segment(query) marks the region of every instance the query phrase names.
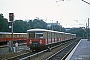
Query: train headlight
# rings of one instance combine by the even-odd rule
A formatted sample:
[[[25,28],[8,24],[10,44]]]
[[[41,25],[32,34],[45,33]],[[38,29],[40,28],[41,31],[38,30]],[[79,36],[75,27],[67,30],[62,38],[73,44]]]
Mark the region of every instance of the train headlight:
[[[30,45],[32,42],[32,40],[30,40]]]
[[[42,40],[40,40],[40,44],[42,44]]]

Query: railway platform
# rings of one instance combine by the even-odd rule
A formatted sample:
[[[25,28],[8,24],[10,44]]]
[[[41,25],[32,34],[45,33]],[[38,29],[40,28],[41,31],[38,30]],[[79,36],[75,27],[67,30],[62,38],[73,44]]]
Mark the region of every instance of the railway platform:
[[[89,39],[81,39],[77,45],[76,46],[71,52],[65,60],[90,60],[90,41],[87,40]]]

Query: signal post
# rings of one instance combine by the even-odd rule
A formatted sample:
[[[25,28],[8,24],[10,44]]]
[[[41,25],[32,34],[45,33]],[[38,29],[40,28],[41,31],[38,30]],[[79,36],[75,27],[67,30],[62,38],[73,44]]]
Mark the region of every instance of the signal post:
[[[9,51],[13,52],[14,48],[13,50],[13,23],[14,17],[14,13],[9,13],[9,21],[11,22],[12,34],[12,40],[9,41],[9,46],[10,50]]]

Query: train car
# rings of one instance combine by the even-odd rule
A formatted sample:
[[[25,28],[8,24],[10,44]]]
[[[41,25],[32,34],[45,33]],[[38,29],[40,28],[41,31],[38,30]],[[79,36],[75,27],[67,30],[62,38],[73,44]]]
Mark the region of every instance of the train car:
[[[74,38],[76,37],[74,37],[69,33],[67,33],[55,31],[43,29],[29,29],[31,30],[27,30],[27,46],[30,47],[30,48],[32,51],[37,50],[41,50],[47,48],[49,48],[55,44],[56,44],[62,41],[68,40],[72,38],[73,39]]]
[[[0,32],[0,44],[2,44],[6,43],[11,40],[13,39],[14,42],[15,41],[22,41],[20,40],[24,41],[25,40],[26,42],[26,33],[13,33],[13,38],[12,37],[12,33],[6,32]]]

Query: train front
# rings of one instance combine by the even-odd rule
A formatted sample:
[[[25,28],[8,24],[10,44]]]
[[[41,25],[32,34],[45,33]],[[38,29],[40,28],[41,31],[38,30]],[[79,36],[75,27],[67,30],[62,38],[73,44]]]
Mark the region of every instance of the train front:
[[[43,38],[43,32],[45,32],[39,29],[29,29],[31,30],[27,30],[27,46],[31,48],[30,49],[33,51],[34,50],[38,50],[42,49],[45,44],[45,38]]]

